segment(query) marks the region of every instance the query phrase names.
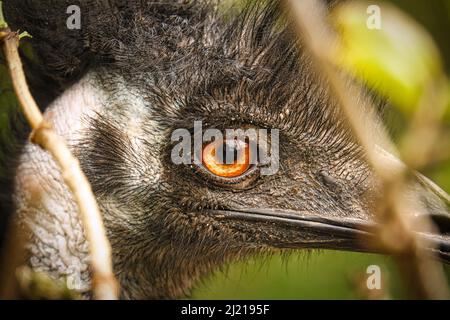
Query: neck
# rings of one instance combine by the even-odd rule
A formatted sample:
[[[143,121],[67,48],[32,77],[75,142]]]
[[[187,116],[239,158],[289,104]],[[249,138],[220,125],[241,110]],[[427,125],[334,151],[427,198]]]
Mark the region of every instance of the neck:
[[[49,154],[37,146],[27,142],[19,158],[14,181],[13,199],[15,211],[14,216],[15,222],[26,229],[28,262],[33,269],[44,272],[53,277],[59,279],[67,278],[68,286],[81,292],[89,291],[88,251],[86,242],[78,215],[78,211],[70,193],[63,181],[58,167]],[[79,138],[81,133],[85,128],[82,117],[92,115],[99,110],[102,98],[97,91],[93,90],[92,78],[87,77],[67,90],[48,107],[44,115],[45,119],[52,124],[56,132],[67,140],[69,144]]]

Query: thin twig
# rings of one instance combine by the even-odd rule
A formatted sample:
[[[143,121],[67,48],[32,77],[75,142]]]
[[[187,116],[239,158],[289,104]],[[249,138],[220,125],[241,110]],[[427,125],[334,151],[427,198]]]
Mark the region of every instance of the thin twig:
[[[54,132],[50,124],[43,120],[43,116],[38,107],[28,88],[18,50],[19,36],[8,28],[3,28],[0,32],[0,41],[3,40],[3,50],[14,88],[16,94],[25,116],[32,129],[31,140],[50,153],[61,169],[62,177],[70,190],[78,207],[90,251],[92,279],[92,290],[95,299],[118,299],[118,287],[113,272],[111,258],[111,248],[107,238],[101,215],[90,185],[82,171],[78,161],[71,153],[64,140]]]
[[[386,133],[378,124],[375,113],[367,113],[367,108],[358,108],[358,98],[363,97],[361,89],[351,84],[338,72],[333,64],[333,55],[338,47],[339,43],[338,39],[326,24],[326,10],[321,1],[313,0],[289,0],[288,3],[294,14],[301,34],[307,49],[309,49],[317,70],[321,76],[329,82],[330,88],[343,112],[357,140],[364,150],[366,159],[380,180],[383,194],[377,209],[377,217],[382,226],[380,232],[377,236],[380,243],[386,251],[394,254],[400,267],[404,272],[416,298],[447,298],[449,294],[446,285],[446,278],[439,263],[430,259],[425,253],[420,239],[410,230],[412,224],[406,212],[411,209],[411,204],[405,200],[405,181],[408,173],[406,167],[395,165],[386,161],[380,150],[387,149],[393,149],[392,144]],[[431,229],[431,222],[427,221],[425,230],[420,231],[426,231]],[[428,154],[428,145],[427,149],[423,152]]]

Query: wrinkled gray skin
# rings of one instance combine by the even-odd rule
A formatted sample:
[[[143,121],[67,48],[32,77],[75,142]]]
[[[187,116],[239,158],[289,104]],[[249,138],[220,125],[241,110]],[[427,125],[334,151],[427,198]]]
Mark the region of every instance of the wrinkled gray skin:
[[[187,296],[196,281],[230,261],[291,248],[327,248],[349,250],[365,250],[357,237],[328,232],[310,225],[297,226],[286,221],[253,219],[258,212],[241,219],[232,212],[274,208],[308,219],[318,218],[367,222],[373,220],[373,202],[377,193],[377,184],[358,147],[341,121],[336,107],[329,95],[325,84],[314,76],[307,57],[299,51],[289,24],[274,26],[279,17],[275,5],[249,7],[246,14],[230,13],[224,21],[211,4],[194,4],[190,7],[171,1],[154,2],[112,1],[102,5],[82,2],[83,26],[81,31],[65,31],[64,1],[31,1],[26,8],[18,1],[9,1],[6,6],[7,17],[14,25],[33,34],[33,45],[41,61],[40,68],[30,69],[30,81],[41,104],[48,105],[44,115],[66,139],[78,157],[92,185],[103,215],[113,250],[114,269],[120,283],[122,298],[177,298]],[[88,249],[72,197],[63,183],[58,169],[49,154],[27,142],[18,155],[17,167],[12,172],[12,193],[11,206],[14,220],[29,231],[28,247],[30,265],[57,278],[67,277],[72,287],[89,296]],[[192,129],[194,120],[202,120],[205,126],[222,129],[248,127],[280,129],[280,169],[275,175],[260,177],[245,190],[238,184],[225,187],[214,175],[200,172],[193,166],[175,165],[170,161],[170,133],[177,128]],[[428,192],[422,203],[436,211],[445,210]],[[43,16],[35,15],[46,7],[51,8],[50,14]],[[416,185],[413,191],[423,196],[422,190]]]

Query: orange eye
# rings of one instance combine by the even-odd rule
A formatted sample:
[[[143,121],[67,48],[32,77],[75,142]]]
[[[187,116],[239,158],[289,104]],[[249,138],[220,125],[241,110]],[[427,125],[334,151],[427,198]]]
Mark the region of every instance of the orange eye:
[[[228,140],[226,141],[214,141],[204,146],[202,157],[204,166],[212,173],[220,177],[229,178],[234,178],[239,176],[246,172],[250,166],[250,148],[248,143],[238,140]],[[233,155],[233,162],[229,164],[226,163],[226,157],[227,153]],[[222,153],[218,151],[222,149]]]

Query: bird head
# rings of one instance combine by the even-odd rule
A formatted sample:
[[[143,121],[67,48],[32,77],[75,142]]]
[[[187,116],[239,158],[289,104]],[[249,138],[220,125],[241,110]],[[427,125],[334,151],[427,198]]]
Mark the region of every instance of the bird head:
[[[100,97],[95,113],[81,118],[85,126],[78,139],[70,141],[91,183],[104,217],[113,250],[115,267],[126,297],[176,297],[185,294],[198,278],[225,263],[257,254],[268,254],[291,249],[330,249],[360,251],[378,250],[368,244],[378,225],[375,214],[381,191],[379,180],[365,159],[364,151],[353,136],[326,82],[317,75],[291,23],[283,15],[276,1],[265,4],[254,4],[243,10],[233,9],[225,15],[213,5],[201,3],[153,2],[132,5],[111,1],[101,7],[81,8],[86,22],[80,31],[58,33],[56,38],[48,37],[49,30],[34,33],[36,45],[46,66],[45,72],[59,88],[66,88],[68,82],[81,81]],[[448,206],[428,179],[410,179],[407,193],[417,200],[422,212],[440,224],[443,235],[422,234],[434,242],[434,249],[445,261],[449,262]],[[176,130],[185,132],[188,143],[186,162],[173,161],[180,141],[172,139]],[[215,151],[228,148],[241,150],[242,162],[221,163]],[[238,141],[225,135],[229,129],[254,130],[261,139],[249,137]],[[47,44],[38,44],[40,39],[68,44],[46,55]],[[268,165],[260,156],[265,151],[276,169],[263,174]],[[210,130],[222,134],[222,138],[207,139],[204,133]],[[367,108],[369,97],[361,97],[361,108]],[[64,24],[55,16],[52,24]],[[196,130],[196,122],[201,124],[201,131]]]

